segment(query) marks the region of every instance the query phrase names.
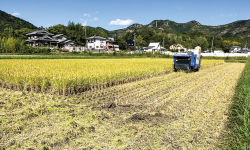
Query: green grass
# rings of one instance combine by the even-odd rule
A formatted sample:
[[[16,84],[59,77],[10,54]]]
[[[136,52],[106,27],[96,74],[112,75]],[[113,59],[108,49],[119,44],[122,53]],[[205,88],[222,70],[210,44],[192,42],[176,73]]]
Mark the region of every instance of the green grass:
[[[248,61],[240,79],[239,79],[233,102],[230,109],[229,126],[228,124],[229,130],[229,132],[226,144],[226,147],[230,149],[250,149],[250,62]]]

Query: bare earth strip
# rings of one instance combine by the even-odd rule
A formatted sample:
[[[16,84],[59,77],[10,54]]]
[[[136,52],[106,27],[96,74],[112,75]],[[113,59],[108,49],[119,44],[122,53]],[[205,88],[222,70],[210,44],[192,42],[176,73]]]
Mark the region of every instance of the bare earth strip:
[[[27,148],[33,148],[74,149],[83,148],[106,149],[216,149],[220,142],[219,138],[224,129],[227,118],[227,114],[238,79],[246,64],[235,64],[231,63],[217,66],[191,73],[180,72],[172,73],[162,76],[140,81],[112,87],[105,89],[88,91],[82,94],[71,97],[56,96],[47,94],[27,92],[16,92],[4,89],[0,89],[0,148],[22,149]]]

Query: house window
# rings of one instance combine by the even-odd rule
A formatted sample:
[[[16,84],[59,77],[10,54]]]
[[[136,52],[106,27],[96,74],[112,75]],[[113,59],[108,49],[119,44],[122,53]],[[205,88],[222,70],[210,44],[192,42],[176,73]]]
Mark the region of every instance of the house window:
[[[89,48],[92,48],[92,46],[89,46]]]
[[[100,48],[103,48],[103,46],[100,46]]]
[[[96,48],[99,48],[99,46],[96,46]]]

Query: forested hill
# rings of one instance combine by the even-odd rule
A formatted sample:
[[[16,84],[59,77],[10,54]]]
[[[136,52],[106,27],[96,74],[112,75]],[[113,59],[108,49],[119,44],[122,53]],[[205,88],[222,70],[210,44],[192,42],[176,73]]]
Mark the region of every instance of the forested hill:
[[[203,25],[196,21],[192,21],[185,23],[178,23],[169,20],[154,20],[149,24],[145,25],[139,24],[134,24],[126,28],[118,30],[111,31],[103,30],[105,32],[110,36],[120,35],[127,32],[132,32],[135,30],[153,29],[156,30],[163,30],[167,29],[169,33],[173,33],[177,34],[179,33],[195,31],[199,31],[205,34],[208,34],[216,36],[227,37],[237,37],[235,36],[244,37],[250,37],[250,20],[245,20],[235,21],[235,22],[224,25],[216,26],[211,26]],[[157,21],[157,28],[156,25],[156,21]]]
[[[14,30],[24,28],[33,29],[37,29],[37,27],[30,23],[24,20],[9,14],[0,10],[0,31],[3,31],[5,28],[10,27],[14,29]]]

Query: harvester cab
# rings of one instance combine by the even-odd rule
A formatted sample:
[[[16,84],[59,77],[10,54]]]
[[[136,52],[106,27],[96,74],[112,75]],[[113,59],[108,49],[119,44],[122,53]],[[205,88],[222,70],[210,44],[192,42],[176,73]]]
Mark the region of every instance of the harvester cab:
[[[176,54],[173,56],[174,60],[173,59],[174,63],[174,69],[175,71],[181,69],[187,70],[191,70],[198,71],[200,67],[201,61],[201,56],[199,52],[199,50],[198,50],[192,49],[194,50],[189,50],[185,52],[187,53],[180,53]]]

